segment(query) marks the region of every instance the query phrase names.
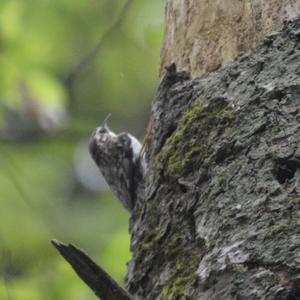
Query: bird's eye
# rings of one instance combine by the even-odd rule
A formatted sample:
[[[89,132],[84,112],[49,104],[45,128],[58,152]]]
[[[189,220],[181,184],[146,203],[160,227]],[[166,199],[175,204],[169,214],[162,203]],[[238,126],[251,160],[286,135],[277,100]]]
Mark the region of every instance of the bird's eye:
[[[98,133],[99,133],[101,134],[106,133],[106,129],[103,127],[102,127],[98,129]]]

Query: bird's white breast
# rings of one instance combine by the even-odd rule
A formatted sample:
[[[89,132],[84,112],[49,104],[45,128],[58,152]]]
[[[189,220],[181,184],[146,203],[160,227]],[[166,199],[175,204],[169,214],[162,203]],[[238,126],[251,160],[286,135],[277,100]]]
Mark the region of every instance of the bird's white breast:
[[[135,158],[136,157],[139,156],[140,152],[141,152],[142,146],[141,144],[133,135],[129,134],[128,135],[131,141],[133,153]]]

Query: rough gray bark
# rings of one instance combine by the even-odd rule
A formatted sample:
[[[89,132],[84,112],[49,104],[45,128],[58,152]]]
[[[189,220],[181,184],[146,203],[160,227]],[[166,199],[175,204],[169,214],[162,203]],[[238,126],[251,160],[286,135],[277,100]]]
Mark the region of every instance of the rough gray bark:
[[[282,30],[267,37],[253,54],[241,56],[231,64],[219,71],[198,79],[190,80],[186,73],[176,73],[174,66],[170,67],[160,86],[152,109],[153,135],[147,154],[149,164],[145,200],[136,205],[130,220],[131,244],[133,257],[129,265],[127,284],[130,293],[140,299],[280,299],[300,299],[300,123],[300,19],[286,23]]]

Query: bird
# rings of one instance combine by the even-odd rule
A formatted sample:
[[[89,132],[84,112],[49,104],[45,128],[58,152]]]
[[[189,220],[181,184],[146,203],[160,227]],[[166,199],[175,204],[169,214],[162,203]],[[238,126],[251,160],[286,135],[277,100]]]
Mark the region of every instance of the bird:
[[[144,191],[144,178],[146,170],[146,165],[141,143],[131,134],[124,132],[117,134],[112,131],[108,126],[108,122],[111,114],[108,114],[105,118],[101,126],[96,128],[96,130],[92,133],[89,144],[89,151],[92,157],[109,186],[113,194],[123,206],[126,209],[130,212],[132,212],[136,200]]]

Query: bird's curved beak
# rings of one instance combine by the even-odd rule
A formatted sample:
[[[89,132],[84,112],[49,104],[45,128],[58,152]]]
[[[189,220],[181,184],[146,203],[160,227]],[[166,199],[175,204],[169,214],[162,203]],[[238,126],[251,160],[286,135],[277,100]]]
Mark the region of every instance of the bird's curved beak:
[[[108,128],[108,121],[111,116],[111,113],[109,113],[105,118],[103,121],[102,125],[101,126],[101,127]]]

